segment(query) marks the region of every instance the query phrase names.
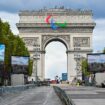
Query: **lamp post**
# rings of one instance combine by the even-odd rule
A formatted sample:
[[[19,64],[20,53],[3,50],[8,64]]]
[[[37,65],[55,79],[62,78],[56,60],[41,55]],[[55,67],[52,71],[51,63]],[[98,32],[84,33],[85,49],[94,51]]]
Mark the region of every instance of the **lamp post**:
[[[35,72],[36,84],[38,80],[37,67],[38,61],[40,58],[40,48],[38,48],[38,45],[34,44],[34,53],[33,58],[35,63],[34,64],[34,70]]]

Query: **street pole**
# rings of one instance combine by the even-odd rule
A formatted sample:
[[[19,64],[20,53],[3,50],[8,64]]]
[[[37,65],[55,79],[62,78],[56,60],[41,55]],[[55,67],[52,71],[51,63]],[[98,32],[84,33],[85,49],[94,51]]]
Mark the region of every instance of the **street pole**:
[[[37,73],[37,58],[36,61],[36,84],[38,82]]]
[[[34,58],[35,62],[34,60],[35,64],[34,66],[35,66],[34,72],[35,71],[36,84],[38,82],[38,78],[37,69],[38,60],[40,56],[39,51],[40,49],[36,47],[38,45],[34,44],[34,49],[35,53],[34,54]]]
[[[35,54],[33,59],[34,61],[34,70],[35,80],[37,83],[37,61],[36,63]]]

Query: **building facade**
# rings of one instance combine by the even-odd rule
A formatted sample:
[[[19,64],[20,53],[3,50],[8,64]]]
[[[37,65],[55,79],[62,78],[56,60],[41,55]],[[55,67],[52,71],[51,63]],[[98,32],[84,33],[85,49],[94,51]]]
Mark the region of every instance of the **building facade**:
[[[58,41],[62,42],[65,46],[67,50],[66,49],[67,57],[67,69],[68,79],[70,82],[76,77],[81,77],[81,68],[79,64],[79,63],[82,58],[87,56],[87,53],[91,53],[92,51],[92,36],[93,30],[95,26],[95,21],[94,23],[92,11],[88,10],[79,10],[63,9],[59,8],[57,9],[45,9],[37,11],[20,11],[19,15],[20,19],[18,24],[17,22],[17,26],[19,30],[19,36],[22,38],[26,45],[30,53],[30,57],[33,58],[34,52],[35,54],[34,47],[35,47],[39,49],[40,51],[40,59],[38,60],[37,67],[37,75],[42,81],[45,77],[45,49],[48,44],[53,41]],[[33,72],[32,76],[35,76],[35,67],[33,67]]]

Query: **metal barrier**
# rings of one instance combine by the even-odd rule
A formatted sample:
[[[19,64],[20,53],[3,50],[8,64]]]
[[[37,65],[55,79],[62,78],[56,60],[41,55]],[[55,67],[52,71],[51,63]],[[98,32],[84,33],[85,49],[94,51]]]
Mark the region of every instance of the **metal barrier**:
[[[56,86],[53,86],[56,93],[59,97],[65,104],[66,105],[75,105],[73,102],[68,96],[65,91],[60,88]]]
[[[34,84],[27,84],[29,85],[25,85],[13,86],[4,86],[0,87],[0,94],[5,93],[12,93],[26,90],[27,89],[33,88],[37,86]]]

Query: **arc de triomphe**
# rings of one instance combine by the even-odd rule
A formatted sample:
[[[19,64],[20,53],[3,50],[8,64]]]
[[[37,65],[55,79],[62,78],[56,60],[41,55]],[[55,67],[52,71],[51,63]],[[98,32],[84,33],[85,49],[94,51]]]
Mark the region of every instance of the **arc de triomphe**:
[[[36,47],[40,49],[40,59],[38,60],[37,67],[37,74],[40,79],[43,80],[45,75],[45,49],[48,44],[49,43],[53,41],[59,41],[63,43],[66,47],[67,51],[66,50],[67,56],[67,64],[68,80],[71,81],[77,76],[81,76],[81,72],[77,72],[81,69],[79,65],[78,67],[78,59],[80,62],[80,59],[87,56],[87,52],[88,53],[92,52],[92,35],[95,25],[92,15],[93,17],[92,11],[88,10],[79,10],[63,9],[59,8],[61,9],[46,9],[35,11],[20,11],[19,15],[20,17],[19,23],[17,23],[17,26],[19,30],[19,36],[22,38],[26,45],[30,53],[31,58],[32,57],[34,53],[34,49],[33,46],[35,42]],[[56,29],[52,29],[51,25],[51,19],[53,19],[53,21],[52,23],[55,25],[54,21],[55,22],[60,22],[57,24],[61,25],[64,25],[65,21],[66,22],[65,26],[61,27],[61,26]],[[34,70],[32,76],[35,76],[35,72]]]

